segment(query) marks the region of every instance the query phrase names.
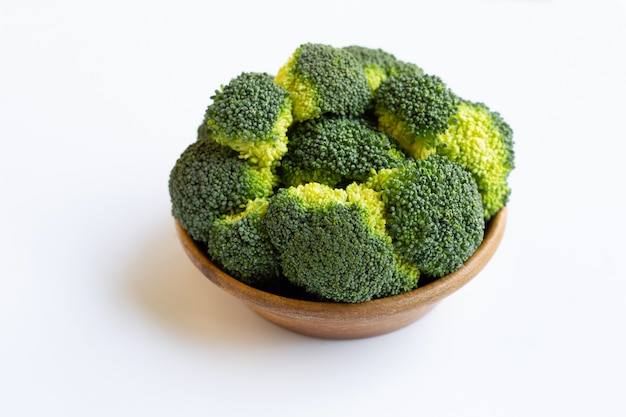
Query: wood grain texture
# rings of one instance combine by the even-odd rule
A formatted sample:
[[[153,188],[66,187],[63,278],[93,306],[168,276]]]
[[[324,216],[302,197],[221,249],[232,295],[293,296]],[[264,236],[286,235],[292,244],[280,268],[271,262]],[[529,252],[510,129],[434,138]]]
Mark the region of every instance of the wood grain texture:
[[[259,315],[269,321],[288,330],[314,337],[332,339],[353,339],[381,335],[401,328],[417,320],[433,308],[438,302],[458,290],[478,274],[493,256],[502,238],[506,226],[507,208],[502,208],[487,225],[483,241],[474,254],[456,271],[407,293],[356,304],[307,301],[284,297],[253,288],[228,275],[213,264],[180,225],[176,223],[177,232],[184,249],[192,262],[210,281],[230,294],[238,298]]]

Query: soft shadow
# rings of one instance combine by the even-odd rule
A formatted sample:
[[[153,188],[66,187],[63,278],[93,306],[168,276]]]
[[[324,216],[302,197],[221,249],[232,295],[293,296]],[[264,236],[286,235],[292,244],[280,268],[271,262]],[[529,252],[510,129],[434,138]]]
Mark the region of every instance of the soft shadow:
[[[186,337],[203,343],[228,345],[229,348],[257,346],[261,344],[280,344],[311,341],[314,339],[292,333],[270,323],[254,313],[241,302],[217,287],[201,274],[188,259],[179,242],[173,224],[160,227],[152,237],[145,239],[144,244],[135,255],[128,272],[128,291],[133,301],[143,310],[165,327]]]

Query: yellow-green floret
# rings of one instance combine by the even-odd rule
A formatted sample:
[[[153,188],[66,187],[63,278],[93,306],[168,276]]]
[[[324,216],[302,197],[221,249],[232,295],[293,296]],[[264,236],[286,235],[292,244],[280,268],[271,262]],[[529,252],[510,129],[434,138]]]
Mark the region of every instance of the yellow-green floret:
[[[287,138],[286,133],[293,120],[291,99],[288,92],[274,83],[274,77],[266,73],[252,73],[241,73],[216,92],[212,98],[212,102],[206,110],[203,124],[200,128],[201,135],[208,136],[222,145],[230,147],[238,152],[242,158],[247,159],[252,163],[264,166],[270,166],[275,161],[280,159],[287,150]]]
[[[385,234],[384,205],[378,193],[362,185],[356,184],[345,189],[335,189],[319,183],[309,183],[296,187],[283,188],[272,198],[265,216],[266,226],[270,239],[278,251],[284,276],[293,284],[303,287],[310,293],[323,300],[356,303],[416,287],[418,274],[409,274],[407,269],[396,265],[396,256],[390,238]]]
[[[466,101],[462,101],[456,113],[451,117],[448,130],[439,137],[438,154],[445,155],[452,160],[457,162],[472,174],[482,198],[485,218],[489,219],[502,208],[506,205],[511,191],[508,182],[508,176],[514,168],[514,153],[513,134],[512,130],[499,113],[491,111],[485,104]]]
[[[357,45],[353,45],[342,48],[349,52],[357,58],[362,63],[371,91],[375,92],[378,88],[381,82],[391,76],[399,73],[408,72],[415,73],[419,75],[423,75],[423,70],[415,64],[399,60],[392,54],[381,49],[369,48]]]
[[[298,185],[310,182],[317,182],[332,186],[357,181],[364,181],[373,171],[398,166],[407,157],[394,146],[388,136],[372,127],[363,119],[337,116],[314,119],[297,124],[289,133],[289,151],[281,161],[280,176],[285,185]]]
[[[366,75],[359,61],[351,54],[341,49],[322,44],[307,43],[298,47],[287,61],[279,70],[274,81],[290,93],[293,103],[293,116],[295,121],[302,121],[318,117],[328,113],[342,115],[357,115],[363,113],[371,100],[371,93]]]
[[[172,215],[191,236],[195,240],[206,243],[209,237],[209,230],[214,220],[221,215],[235,213],[243,210],[249,200],[266,197],[272,194],[276,179],[270,168],[253,166],[245,160],[239,158],[237,152],[208,139],[200,139],[187,147],[171,170],[168,185],[172,208]]]
[[[424,159],[434,152],[441,133],[445,132],[448,127],[449,119],[456,111],[458,104],[457,98],[439,77],[432,75],[420,75],[416,73],[406,72],[397,74],[386,79],[379,85],[375,106],[375,112],[378,118],[379,129],[391,135],[406,153],[418,159]]]
[[[271,287],[274,282],[278,281],[281,274],[277,254],[267,235],[263,218],[268,206],[268,200],[263,198],[248,201],[244,211],[234,214],[224,215],[215,220],[210,231],[210,237],[207,242],[207,250],[213,261],[231,275],[248,284],[263,287]]]
[[[474,181],[468,172],[460,165],[443,156],[434,154],[423,160],[418,160],[393,169],[383,170],[371,179],[367,185],[379,191],[386,206],[387,230],[398,252],[413,264],[418,267],[422,274],[432,277],[441,277],[458,269],[475,251],[483,240],[484,222],[481,198]]]

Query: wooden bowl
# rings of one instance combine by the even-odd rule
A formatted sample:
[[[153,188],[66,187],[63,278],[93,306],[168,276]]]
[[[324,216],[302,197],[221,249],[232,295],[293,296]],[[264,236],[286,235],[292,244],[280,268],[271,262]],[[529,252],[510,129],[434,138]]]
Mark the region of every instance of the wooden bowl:
[[[441,300],[458,290],[480,272],[494,254],[501,240],[505,228],[507,212],[505,207],[497,213],[486,226],[484,240],[476,251],[461,268],[454,272],[407,293],[355,304],[345,303],[306,301],[272,294],[249,286],[230,276],[214,265],[180,225],[176,223],[177,231],[185,251],[196,267],[210,280],[219,287],[242,301],[257,314],[271,322],[286,329],[309,336],[330,339],[351,339],[375,336],[393,331],[412,323],[429,311]]]

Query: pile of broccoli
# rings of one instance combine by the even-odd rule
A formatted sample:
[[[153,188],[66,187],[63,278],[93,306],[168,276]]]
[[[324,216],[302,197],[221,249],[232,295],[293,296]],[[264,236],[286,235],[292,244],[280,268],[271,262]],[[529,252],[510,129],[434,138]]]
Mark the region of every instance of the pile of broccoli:
[[[486,223],[507,204],[510,193],[508,178],[514,167],[513,132],[501,116],[483,104],[457,96],[438,76],[427,74],[417,65],[402,61],[384,50],[355,46],[339,48],[322,44],[308,43],[299,46],[275,74],[244,72],[214,92],[195,141],[183,151],[170,173],[169,186],[173,217],[221,268],[244,283],[271,292],[324,301],[355,303],[403,293],[457,270],[481,244]]]

